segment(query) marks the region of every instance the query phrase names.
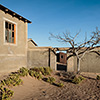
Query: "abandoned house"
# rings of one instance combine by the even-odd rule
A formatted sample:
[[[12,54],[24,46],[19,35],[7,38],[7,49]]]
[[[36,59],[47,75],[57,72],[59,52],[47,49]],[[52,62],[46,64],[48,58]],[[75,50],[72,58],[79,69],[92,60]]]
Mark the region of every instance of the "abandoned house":
[[[19,68],[25,66],[23,67],[27,67],[27,24],[32,22],[30,21],[16,13],[1,5],[0,6],[0,72],[17,70]]]
[[[55,52],[53,52],[50,48],[52,47],[38,47],[36,43],[31,39],[28,39],[27,34],[27,24],[32,22],[30,21],[16,13],[5,7],[1,5],[0,6],[0,72],[5,72],[14,71],[20,68],[21,67],[28,67],[28,68],[32,67],[45,66],[49,66],[53,69],[55,70],[56,61],[56,57]]]
[[[14,71],[20,68],[21,67],[29,67],[27,68],[34,67],[44,67],[49,66],[54,70],[58,70],[58,64],[63,62],[64,68],[63,69],[67,71],[76,71],[77,69],[77,60],[75,56],[68,57],[71,55],[71,54],[67,52],[67,50],[70,48],[61,48],[43,47],[38,47],[38,46],[32,39],[28,39],[27,34],[27,24],[32,22],[30,21],[16,13],[1,5],[0,6],[0,72],[9,72]],[[100,72],[100,47],[94,49],[97,51],[99,51],[99,53],[97,53],[91,52],[87,54],[82,58],[81,63],[80,71],[91,72]],[[66,51],[66,52],[68,54],[59,53],[57,59],[57,55],[56,52],[58,51]],[[59,66],[62,67],[63,67],[63,66]],[[57,61],[58,59],[58,63]]]

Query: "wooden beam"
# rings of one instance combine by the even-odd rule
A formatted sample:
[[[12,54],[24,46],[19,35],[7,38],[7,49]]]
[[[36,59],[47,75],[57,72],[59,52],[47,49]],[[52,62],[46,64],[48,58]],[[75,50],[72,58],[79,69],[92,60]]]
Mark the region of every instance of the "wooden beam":
[[[22,19],[22,17],[19,17],[19,19]]]
[[[24,21],[27,22],[27,20]]]
[[[8,9],[5,9],[6,12],[8,12]]]
[[[13,16],[17,15],[15,14],[17,13],[13,13]]]
[[[8,13],[8,9],[5,9],[5,13]]]

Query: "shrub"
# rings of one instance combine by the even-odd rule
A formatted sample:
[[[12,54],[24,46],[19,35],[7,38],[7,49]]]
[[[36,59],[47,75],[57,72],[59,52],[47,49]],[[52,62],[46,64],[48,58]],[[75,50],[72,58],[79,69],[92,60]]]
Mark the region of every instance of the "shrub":
[[[11,80],[12,81],[9,77],[8,79],[4,79],[5,84],[8,86],[12,85],[11,84]]]
[[[35,71],[31,69],[30,71],[29,69],[29,75],[36,78],[40,80],[41,78],[42,80],[42,75],[39,71]]]
[[[20,77],[21,76],[27,76],[28,74],[28,69],[23,67],[21,68],[17,71]]]
[[[45,73],[45,75],[50,75],[52,71],[50,67],[44,67]]]
[[[2,86],[0,87],[1,95],[0,100],[11,100],[9,99],[13,96],[14,92],[11,90]]]
[[[23,80],[22,82],[22,78],[21,80],[17,74],[11,74],[6,78],[7,79],[1,80],[1,84],[3,85],[12,86],[10,85],[14,86],[22,84]]]
[[[80,80],[84,80],[85,78],[81,76],[79,76]]]
[[[62,83],[57,83],[58,88],[59,87],[63,87],[65,85]]]
[[[42,74],[46,76],[46,75],[50,75],[52,71],[50,67],[36,67],[29,69],[39,73],[41,72]]]
[[[35,72],[34,77],[40,80],[41,78],[42,80],[42,74],[39,72]]]
[[[44,67],[40,67],[39,69],[42,74],[44,75],[45,73]]]
[[[14,85],[19,85],[23,83],[23,80],[22,79],[18,79],[15,83]]]
[[[76,75],[73,80],[72,78],[72,82],[76,84],[78,84],[85,79],[84,77],[80,76],[76,77]]]
[[[1,80],[1,84],[0,82],[1,86],[4,85],[5,86],[6,85],[4,80]]]
[[[39,67],[36,67],[29,69],[32,70],[36,72],[40,72],[40,71]]]
[[[49,67],[41,67],[39,68],[41,73],[46,76],[47,75],[51,75],[52,69]]]
[[[32,68],[28,71],[29,75],[33,77],[33,76],[38,79],[41,79],[43,74],[44,75],[47,76],[45,75],[50,75],[52,71],[50,67],[35,67],[33,68]]]
[[[100,80],[100,76],[98,74],[96,78],[98,80]]]
[[[51,84],[53,84],[55,80],[56,79],[52,77],[48,77],[46,81]]]
[[[29,72],[29,75],[33,77],[35,73],[35,71],[31,70],[27,71]]]
[[[81,82],[81,79],[76,77],[72,80],[73,83],[78,84]]]

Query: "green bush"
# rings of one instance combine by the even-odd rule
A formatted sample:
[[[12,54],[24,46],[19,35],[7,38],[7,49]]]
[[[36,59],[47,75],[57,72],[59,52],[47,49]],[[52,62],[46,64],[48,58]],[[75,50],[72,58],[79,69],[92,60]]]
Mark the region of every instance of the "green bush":
[[[45,74],[43,75],[50,75],[52,71],[50,67],[44,67],[45,72],[44,70]]]
[[[46,76],[46,75],[50,75],[52,71],[50,67],[36,67],[29,69],[39,73],[41,72],[42,74]]]
[[[32,70],[36,72],[40,72],[40,71],[39,67],[36,67],[29,69]]]
[[[19,75],[19,76],[23,76],[23,77],[28,75],[28,69],[23,67],[21,68],[17,71]]]
[[[2,85],[6,86],[4,85],[10,86],[14,86],[22,84],[23,80],[22,82],[22,79],[19,78],[19,75],[15,74],[10,74],[6,79],[2,80],[1,81],[1,85]]]
[[[55,82],[55,78],[51,77],[48,77],[46,81],[51,84],[53,84]]]
[[[42,80],[42,74],[39,72],[35,72],[34,77],[40,80],[41,78]]]
[[[98,80],[100,80],[100,76],[98,74],[96,78]]]
[[[73,80],[72,78],[72,82],[76,84],[78,84],[85,79],[84,77],[80,76],[76,77],[76,75]]]
[[[29,75],[33,77],[35,73],[35,71],[31,70],[27,71],[29,72]]]
[[[36,78],[40,80],[41,78],[42,80],[42,75],[39,71],[35,71],[31,69],[30,71],[29,69],[29,75]]]
[[[0,88],[1,93],[0,100],[11,100],[9,99],[13,96],[14,92],[11,90],[2,86]]]
[[[79,77],[81,81],[85,79],[84,77],[80,76]]]
[[[11,84],[11,81],[13,81],[9,78],[5,79],[4,80],[5,84],[8,86],[12,85]]]
[[[41,67],[39,68],[41,73],[46,76],[47,75],[51,75],[52,69],[49,67]]]
[[[45,73],[44,67],[39,67],[40,72],[44,75]]]
[[[81,79],[76,77],[72,80],[73,83],[78,84],[81,82]]]
[[[57,83],[58,88],[59,87],[63,87],[65,85],[62,83]]]
[[[33,68],[32,68],[28,71],[29,75],[38,79],[42,79],[42,75],[46,75],[44,76],[49,75],[50,75],[52,71],[50,67],[35,67]]]
[[[1,80],[0,84],[1,86],[4,85],[5,86],[6,85],[4,80]]]

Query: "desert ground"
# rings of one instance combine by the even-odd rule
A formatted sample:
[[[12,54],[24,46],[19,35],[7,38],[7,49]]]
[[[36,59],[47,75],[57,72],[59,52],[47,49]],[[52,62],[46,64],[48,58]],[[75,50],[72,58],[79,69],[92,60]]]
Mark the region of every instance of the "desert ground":
[[[63,87],[59,87],[53,84],[53,85],[44,81],[45,80],[40,80],[33,78],[35,77],[28,76],[22,77],[23,81],[23,84],[18,86],[12,87],[9,88],[14,91],[14,94],[12,98],[10,99],[13,100],[100,100],[100,80],[96,80],[96,75],[98,74],[92,73],[79,73],[85,77],[85,80],[83,81],[79,84],[74,84],[68,80],[68,78],[70,75],[66,72],[53,72],[51,76],[55,78],[56,80],[56,82],[61,82],[65,85]]]

